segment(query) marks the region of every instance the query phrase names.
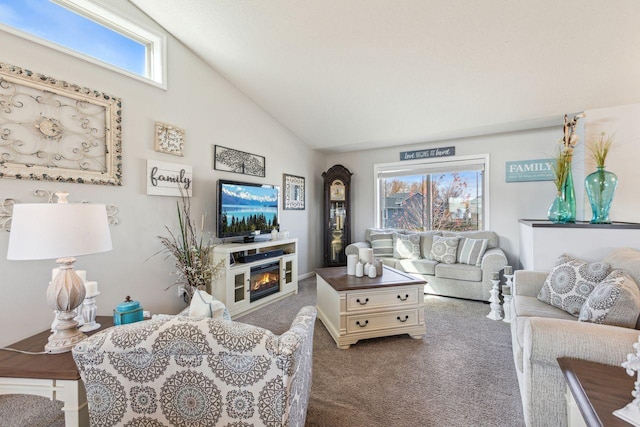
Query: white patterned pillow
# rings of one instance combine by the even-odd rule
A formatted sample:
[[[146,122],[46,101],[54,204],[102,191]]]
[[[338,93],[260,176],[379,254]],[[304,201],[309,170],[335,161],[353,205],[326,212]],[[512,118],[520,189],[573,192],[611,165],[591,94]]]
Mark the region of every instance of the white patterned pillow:
[[[457,254],[457,262],[464,264],[479,266],[481,265],[482,258],[488,246],[488,239],[480,239],[462,238],[459,243]]]
[[[399,259],[416,259],[420,258],[420,235],[416,234],[407,234],[393,233],[393,257]]]
[[[587,263],[587,262],[575,259],[565,254],[560,256],[551,272],[546,279],[537,298],[541,301],[561,309],[577,317],[584,303],[593,290],[610,272],[610,267],[608,263],[600,262]]]
[[[373,250],[373,254],[375,258],[390,258],[394,256],[393,245],[393,233],[379,233],[377,234],[371,234],[370,239],[371,246]]]
[[[194,291],[189,309],[189,317],[200,317],[223,318],[224,316],[226,307],[222,302],[216,299],[205,291],[200,290],[195,292]]]
[[[430,255],[432,259],[441,262],[448,264],[455,264],[457,257],[457,250],[460,239],[458,236],[454,237],[434,236]]]
[[[587,299],[580,312],[579,321],[610,325],[631,328],[635,328],[638,317],[640,314],[640,292],[636,283],[627,273],[621,270],[613,270],[602,282],[597,285]]]

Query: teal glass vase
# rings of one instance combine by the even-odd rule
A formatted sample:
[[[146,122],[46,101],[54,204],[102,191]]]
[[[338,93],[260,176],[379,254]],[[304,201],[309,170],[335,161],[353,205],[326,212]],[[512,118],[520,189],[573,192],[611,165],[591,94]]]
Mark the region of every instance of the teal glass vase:
[[[592,211],[592,218],[590,222],[593,224],[607,224],[612,222],[609,219],[609,213],[611,205],[618,183],[618,178],[614,173],[607,171],[602,167],[598,167],[596,171],[588,175],[585,179],[585,186],[591,207]]]
[[[571,164],[569,164],[568,172],[563,186],[562,193],[562,197],[566,203],[569,214],[569,216],[566,222],[574,223],[576,219],[576,203],[575,192],[571,168]]]
[[[558,224],[563,224],[568,222],[571,214],[568,206],[563,197],[560,191],[555,198],[548,211],[548,219],[552,222]]]

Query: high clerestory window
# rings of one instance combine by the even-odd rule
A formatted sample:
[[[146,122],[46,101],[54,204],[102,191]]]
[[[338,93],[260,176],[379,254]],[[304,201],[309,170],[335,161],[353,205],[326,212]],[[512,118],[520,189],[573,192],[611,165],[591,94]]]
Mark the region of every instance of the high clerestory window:
[[[384,228],[401,228],[415,231],[438,230],[464,231],[469,230],[484,230],[487,226],[488,210],[486,205],[487,193],[485,178],[487,166],[487,155],[447,161],[415,161],[374,165],[377,193],[377,225]]]
[[[20,36],[117,71],[161,87],[166,88],[165,70],[166,66],[166,37],[143,27],[89,0],[0,0],[0,29],[16,34]]]

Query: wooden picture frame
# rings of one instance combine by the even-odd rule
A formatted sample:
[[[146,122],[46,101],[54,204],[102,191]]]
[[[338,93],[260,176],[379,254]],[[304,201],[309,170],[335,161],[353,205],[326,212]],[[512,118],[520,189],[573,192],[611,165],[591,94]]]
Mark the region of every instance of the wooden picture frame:
[[[217,170],[242,174],[260,177],[265,177],[266,172],[265,165],[265,157],[225,147],[218,145],[214,145],[214,169]]]
[[[122,185],[121,99],[105,93],[60,80],[5,63],[0,63],[0,96],[6,100],[0,112],[0,177],[5,178],[111,185]]]
[[[283,174],[283,210],[305,210],[305,177],[286,174]]]
[[[182,157],[183,153],[185,133],[185,130],[173,125],[160,122],[155,122],[154,147],[155,151]]]

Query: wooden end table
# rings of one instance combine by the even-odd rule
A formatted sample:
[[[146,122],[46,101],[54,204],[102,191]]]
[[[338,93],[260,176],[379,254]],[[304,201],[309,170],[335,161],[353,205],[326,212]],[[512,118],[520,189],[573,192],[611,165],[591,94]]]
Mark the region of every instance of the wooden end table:
[[[0,351],[0,394],[27,394],[43,396],[53,400],[62,401],[66,427],[89,426],[89,420],[86,393],[71,352],[56,354],[41,354],[33,355],[7,351]],[[47,330],[8,346],[9,347],[25,351],[36,352],[44,351],[44,347],[52,331]],[[86,334],[90,335],[113,325],[113,316],[97,316],[96,321],[101,324],[101,328]]]
[[[383,274],[375,278],[364,277],[360,278],[346,274],[346,267],[317,268],[317,303],[318,315],[340,349],[347,349],[361,339],[403,334],[407,334],[416,339],[422,339],[426,331],[424,319],[424,287],[427,282],[384,265]]]
[[[627,427],[632,425],[614,415],[613,411],[622,408],[633,400],[631,393],[634,388],[635,376],[628,376],[623,368],[619,366],[612,366],[578,359],[566,358],[558,358],[558,362],[567,382],[568,420],[569,427],[585,426],[592,427],[613,427],[622,426]],[[580,414],[576,414],[575,407],[579,409]]]

